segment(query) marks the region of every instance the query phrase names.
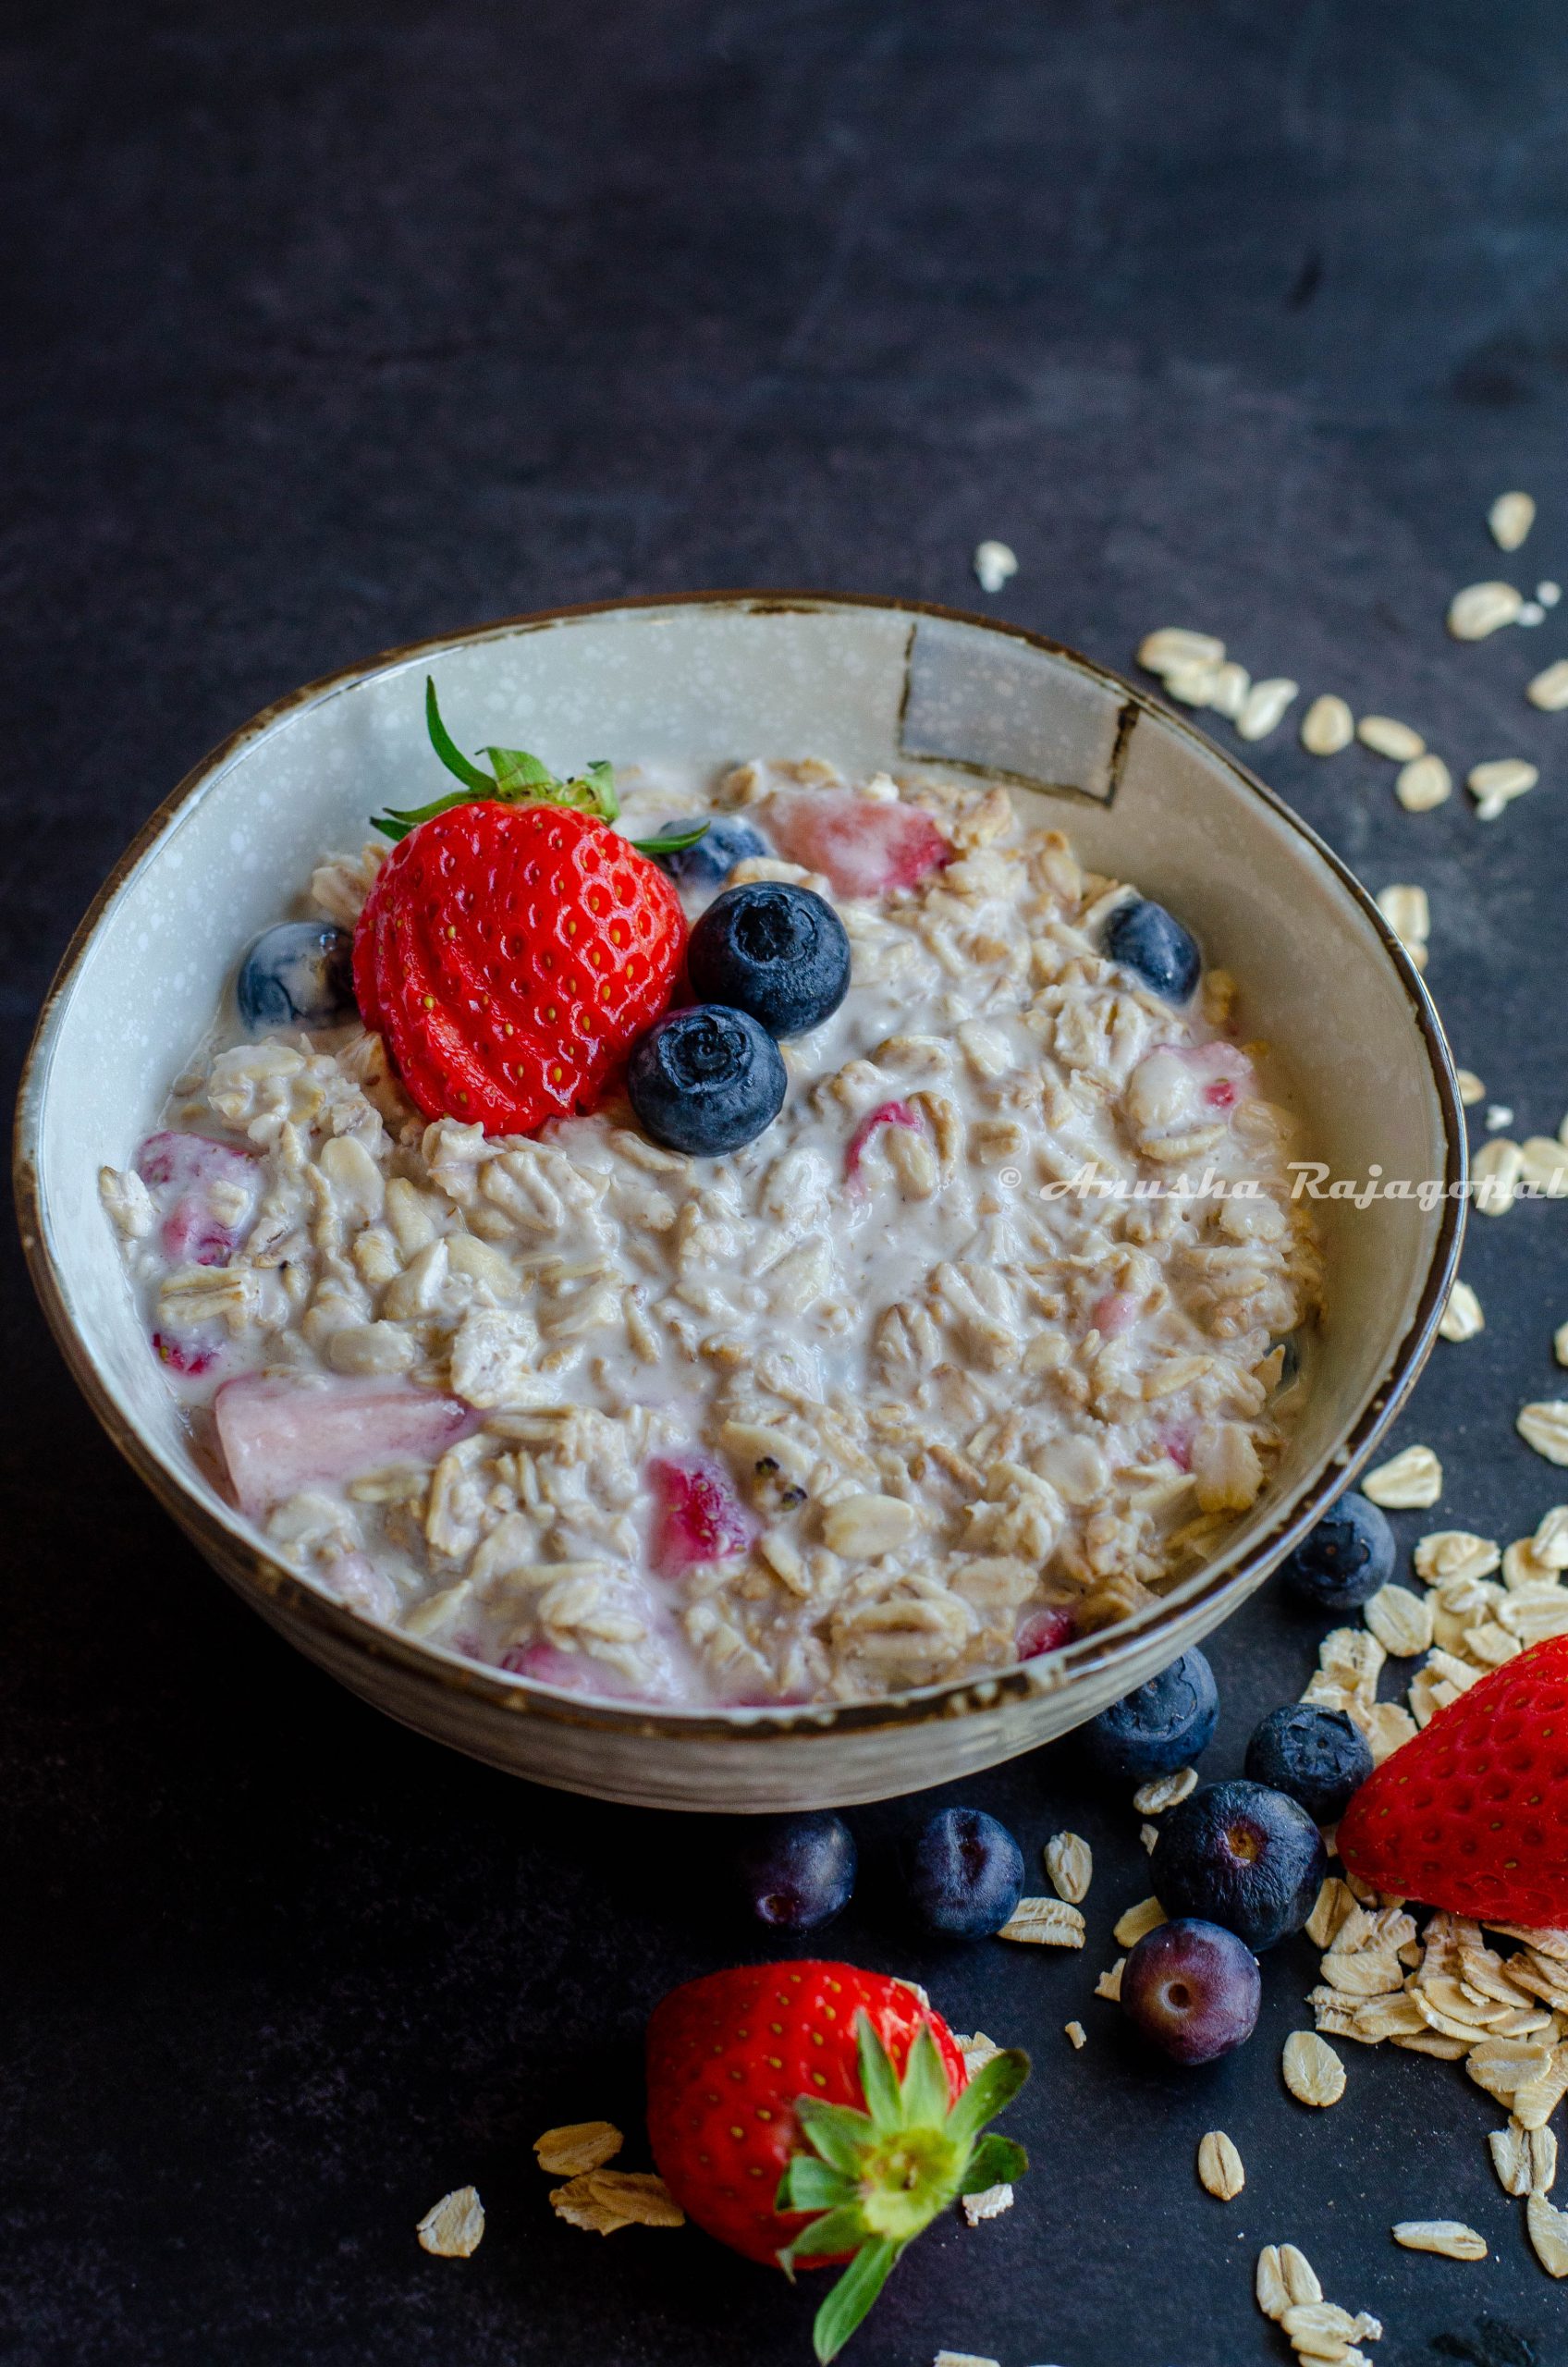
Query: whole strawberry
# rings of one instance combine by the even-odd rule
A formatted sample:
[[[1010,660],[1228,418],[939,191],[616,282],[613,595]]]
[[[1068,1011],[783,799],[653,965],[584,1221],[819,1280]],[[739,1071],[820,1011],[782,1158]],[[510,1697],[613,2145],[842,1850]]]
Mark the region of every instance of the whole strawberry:
[[[1021,2088],[1030,2068],[1023,2054],[998,2053],[970,2079],[949,2026],[906,1983],[835,1961],[801,1960],[718,1972],[676,1989],[656,2006],[648,2027],[648,2125],[655,2163],[669,2189],[692,2221],[747,2257],[785,2269],[851,2262],[818,2312],[814,2334],[818,2360],[830,2361],[864,2317],[906,2245],[960,2196],[1021,2177],[1028,2162],[1012,2140],[978,2133]]]
[[[610,768],[595,765],[580,779],[561,782],[524,752],[491,747],[494,776],[463,759],[446,733],[429,684],[426,717],[437,753],[466,787],[418,812],[393,812],[375,825],[398,843],[378,875],[357,926],[353,951],[354,989],[365,1024],[385,1036],[407,1090],[424,1114],[480,1123],[487,1133],[530,1133],[545,1121],[595,1106],[629,1049],[666,1008],[685,951],[685,918],[671,881],[644,853],[608,827],[617,811]]]
[[[1377,1886],[1483,1922],[1501,1920],[1537,1929],[1568,1924],[1568,1637],[1540,1642],[1487,1674],[1385,1760],[1355,1793],[1338,1827],[1338,1848],[1347,1869]]]

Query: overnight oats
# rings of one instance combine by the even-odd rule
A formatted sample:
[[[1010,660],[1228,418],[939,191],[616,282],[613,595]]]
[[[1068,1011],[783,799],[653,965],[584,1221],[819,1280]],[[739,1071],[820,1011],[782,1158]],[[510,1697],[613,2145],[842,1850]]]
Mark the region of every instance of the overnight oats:
[[[1268,1092],[1267,1047],[1246,1041],[1244,996],[1161,906],[1081,867],[1062,833],[1022,820],[1005,787],[919,777],[850,780],[820,760],[590,769],[566,784],[518,752],[492,748],[493,775],[458,755],[430,696],[432,738],[464,787],[314,871],[306,901],[249,951],[228,1007],[171,1095],[163,1124],[101,1191],[195,1449],[277,1556],[367,1616],[505,1672],[598,1696],[691,1706],[860,1699],[997,1669],[1123,1618],[1208,1555],[1264,1488],[1303,1388],[1296,1337],[1317,1307],[1318,1263],[1305,1208],[1291,1197],[1292,1120]]]

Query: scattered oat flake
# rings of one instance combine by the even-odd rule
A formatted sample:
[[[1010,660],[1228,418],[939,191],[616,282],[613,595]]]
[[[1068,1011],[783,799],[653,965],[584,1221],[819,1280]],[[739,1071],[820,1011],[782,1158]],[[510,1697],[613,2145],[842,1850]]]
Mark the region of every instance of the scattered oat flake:
[[[1288,2090],[1300,2103],[1317,2108],[1327,2108],[1339,2101],[1345,2090],[1344,2065],[1333,2049],[1316,2031],[1293,2031],[1284,2044],[1281,2071]]]
[[[1384,888],[1376,898],[1377,907],[1389,926],[1408,950],[1426,947],[1430,932],[1430,909],[1426,891],[1417,885],[1396,883]]]
[[[1260,2250],[1255,2272],[1255,2293],[1259,2308],[1267,2317],[1278,2322],[1291,2305],[1290,2295],[1284,2281],[1279,2248],[1270,2244]]]
[[[1234,661],[1227,660],[1215,668],[1213,685],[1208,703],[1213,709],[1229,719],[1237,720],[1244,711],[1252,687],[1250,676],[1245,668]]]
[[[632,2224],[627,2214],[613,2208],[594,2196],[593,2182],[595,2174],[590,2173],[574,2178],[566,2184],[550,2191],[549,2200],[556,2214],[569,2224],[585,2231],[607,2235]]]
[[[1239,737],[1247,742],[1260,741],[1273,731],[1298,693],[1299,684],[1287,678],[1268,678],[1254,682],[1236,720],[1236,730]]]
[[[1439,2220],[1397,2222],[1390,2231],[1395,2241],[1406,2249],[1439,2254],[1462,2262],[1478,2261],[1487,2257],[1488,2248],[1483,2236],[1462,2222]]]
[[[1301,743],[1307,752],[1322,756],[1337,754],[1349,745],[1355,733],[1354,718],[1347,702],[1334,694],[1321,694],[1312,702],[1304,715],[1300,729]]]
[[[1120,1947],[1130,1948],[1149,1932],[1166,1921],[1166,1915],[1158,1899],[1151,1895],[1124,1912],[1113,1928],[1113,1937]]]
[[[1494,2168],[1506,2192],[1519,2198],[1550,2191],[1557,2174],[1557,2140],[1550,2128],[1527,2129],[1513,2117],[1503,2128],[1489,2133],[1488,2142]]]
[[[438,2257],[468,2258],[475,2251],[484,2236],[485,2223],[483,2203],[475,2188],[469,2184],[447,2194],[423,2216],[415,2231],[422,2249]]]
[[[1511,552],[1520,547],[1528,536],[1536,518],[1536,503],[1531,496],[1522,491],[1511,491],[1499,495],[1488,511],[1488,523],[1494,541],[1501,549]]]
[[[1562,590],[1561,584],[1550,579],[1544,579],[1535,587],[1535,596],[1537,603],[1548,610],[1557,606],[1562,597]]]
[[[1514,1112],[1512,1107],[1494,1103],[1488,1106],[1485,1114],[1484,1122],[1488,1132],[1493,1133],[1499,1132],[1510,1126],[1513,1122]]]
[[[1081,2050],[1086,2042],[1086,2033],[1083,2025],[1077,2019],[1072,2019],[1064,2025],[1065,2033],[1075,2051]]]
[[[606,2120],[594,2120],[550,2128],[535,2140],[533,2148],[541,2169],[549,2174],[571,2177],[600,2167],[613,2158],[624,2143],[623,2134]]]
[[[1345,1883],[1337,1877],[1329,1876],[1324,1881],[1305,1926],[1306,1934],[1319,1949],[1327,1949],[1356,1907],[1354,1896]]]
[[[1367,1474],[1361,1482],[1361,1491],[1374,1503],[1385,1509],[1427,1509],[1437,1503],[1441,1494],[1443,1474],[1438,1456],[1429,1447],[1415,1444]]]
[[[1198,1778],[1196,1770],[1188,1765],[1151,1779],[1133,1793],[1133,1807],[1141,1816],[1157,1816],[1187,1798],[1196,1786]]]
[[[685,2224],[685,2214],[656,2173],[639,2173],[603,2168],[588,2174],[587,2182],[594,2200],[603,2207],[619,2215],[625,2222],[655,2227],[676,2227]]]
[[[976,2354],[958,2353],[944,2349],[934,2356],[933,2367],[999,2367],[999,2363],[994,2360],[983,2358]]]
[[[1448,630],[1454,638],[1466,641],[1479,640],[1515,621],[1525,600],[1516,587],[1492,579],[1465,587],[1452,597],[1447,614]]]
[[[1013,2188],[1011,2183],[1002,2182],[962,2198],[962,2209],[968,2225],[973,2228],[986,2220],[998,2217],[1012,2207],[1015,2200]]]
[[[997,1937],[1012,1942],[1079,1949],[1084,1944],[1085,1920],[1076,1907],[1060,1898],[1035,1897],[1021,1899],[1009,1921],[999,1928]]]
[[[1426,742],[1420,734],[1408,725],[1395,718],[1378,714],[1362,717],[1355,728],[1357,740],[1373,752],[1403,765],[1415,761],[1426,753]]]
[[[1092,1881],[1093,1860],[1089,1845],[1080,1835],[1065,1831],[1054,1835],[1045,1846],[1044,1859],[1047,1870],[1061,1899],[1074,1905],[1081,1903],[1087,1894]]]
[[[968,2077],[972,2079],[981,2068],[1003,2051],[997,2043],[982,2031],[969,2036],[955,2035],[955,2042],[963,2058]]]
[[[997,540],[985,540],[975,548],[972,562],[974,572],[983,590],[988,594],[998,593],[1018,572],[1018,560],[1010,546]]]
[[[1439,1328],[1440,1336],[1450,1343],[1463,1343],[1476,1337],[1485,1328],[1484,1313],[1478,1297],[1473,1287],[1462,1280],[1456,1280],[1451,1290]]]
[[[1516,1417],[1516,1428],[1520,1435],[1532,1449],[1554,1465],[1568,1467],[1568,1400],[1533,1402],[1525,1405]]]
[[[1121,1994],[1121,1981],[1126,1960],[1124,1956],[1119,1956],[1109,1969],[1101,1973],[1096,1981],[1095,1994],[1110,2002],[1119,2002]]]
[[[1521,1180],[1537,1193],[1550,1198],[1568,1197],[1568,1148],[1558,1138],[1537,1135],[1526,1137],[1522,1146]]]
[[[1392,1657],[1413,1658],[1429,1649],[1433,1639],[1434,1616],[1432,1598],[1420,1595],[1391,1582],[1378,1589],[1365,1605],[1363,1614],[1367,1627]]]
[[[1525,695],[1529,702],[1539,710],[1547,712],[1560,711],[1568,707],[1568,659],[1560,659],[1548,667],[1530,681],[1526,687]]]
[[[1323,2300],[1321,2284],[1310,2263],[1299,2248],[1288,2243],[1278,2247],[1278,2262],[1288,2308],[1311,2307]]]
[[[1152,1854],[1158,1842],[1158,1828],[1153,1824],[1146,1821],[1140,1826],[1139,1833],[1140,1843],[1147,1856]]]
[[[1456,1079],[1462,1104],[1466,1107],[1476,1106],[1486,1098],[1486,1088],[1482,1080],[1476,1073],[1461,1067],[1456,1072]]]
[[[1173,669],[1203,665],[1218,667],[1225,658],[1225,644],[1216,637],[1180,628],[1162,628],[1147,635],[1139,645],[1136,655],[1138,664],[1146,670],[1161,676]]]
[[[1568,2277],[1568,2214],[1550,2203],[1544,2194],[1532,2192],[1526,2201],[1526,2225],[1530,2242],[1542,2267],[1555,2278]]]
[[[1473,1204],[1482,1213],[1499,1217],[1513,1206],[1524,1170],[1524,1153],[1522,1145],[1500,1134],[1481,1147],[1471,1164],[1474,1183]]]
[[[1498,1568],[1501,1551],[1494,1541],[1461,1529],[1432,1532],[1417,1541],[1413,1558],[1415,1570],[1423,1579],[1436,1586],[1463,1580],[1475,1581],[1483,1578]]]
[[[1553,1335],[1553,1348],[1555,1361],[1561,1366],[1568,1367],[1568,1322],[1559,1326]]]
[[[1477,815],[1480,819],[1495,819],[1511,803],[1538,784],[1538,768],[1524,759],[1504,758],[1485,761],[1473,767],[1466,777],[1466,786],[1476,802]]]
[[[1210,2131],[1201,2139],[1197,2152],[1197,2176],[1207,2191],[1221,2201],[1232,2201],[1242,2191],[1245,2183],[1244,2167],[1236,2146],[1223,2131]]]
[[[1407,812],[1418,813],[1435,809],[1447,801],[1452,794],[1452,781],[1449,768],[1441,758],[1427,752],[1403,766],[1396,779],[1395,791],[1398,801]]]

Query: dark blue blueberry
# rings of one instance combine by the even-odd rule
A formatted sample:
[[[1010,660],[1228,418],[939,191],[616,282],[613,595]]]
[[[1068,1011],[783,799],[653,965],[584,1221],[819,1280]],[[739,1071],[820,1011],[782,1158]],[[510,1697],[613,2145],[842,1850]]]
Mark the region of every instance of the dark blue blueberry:
[[[1177,1005],[1189,1001],[1201,975],[1202,962],[1198,945],[1183,926],[1164,907],[1147,899],[1132,899],[1114,907],[1105,925],[1102,942],[1106,958],[1133,971],[1152,992]]]
[[[997,1932],[1013,1914],[1023,1891],[1024,1866],[1019,1844],[1005,1827],[983,1811],[961,1807],[940,1810],[929,1819],[917,1836],[910,1855],[908,1883],[912,1902],[922,1925],[932,1932],[953,1937],[981,1936]]]
[[[1366,1738],[1344,1712],[1297,1701],[1273,1711],[1259,1723],[1248,1745],[1244,1764],[1246,1776],[1295,1800],[1318,1825],[1338,1821],[1354,1792],[1373,1772],[1374,1760]]]
[[[835,1919],[849,1903],[855,1881],[857,1856],[851,1833],[839,1816],[827,1811],[766,1819],[745,1839],[737,1855],[737,1866],[745,1898],[754,1917],[770,1927],[795,1932],[815,1931]]]
[[[1119,1997],[1123,2009],[1144,2035],[1176,2061],[1189,2066],[1209,2062],[1236,2049],[1253,2033],[1261,2000],[1261,1972],[1253,1952],[1230,1930],[1210,1921],[1186,1918],[1170,1920],[1146,1934],[1130,1952],[1121,1973]]]
[[[1327,1854],[1316,1822],[1293,1798],[1256,1782],[1234,1780],[1201,1787],[1164,1816],[1149,1866],[1155,1895],[1170,1917],[1199,1917],[1231,1930],[1256,1953],[1304,1927],[1327,1872]]]
[[[635,1112],[647,1133],[658,1143],[693,1156],[719,1156],[749,1143],[770,1124],[783,1105],[787,1081],[783,1061],[771,1036],[745,1012],[722,1006],[700,1005],[667,1014],[636,1044],[628,1067],[628,1090]]]
[[[655,858],[679,885],[698,890],[722,883],[738,862],[769,852],[767,844],[753,825],[735,816],[684,816],[664,823],[654,836],[674,835],[707,823],[703,836],[689,846]]]
[[[236,990],[240,1020],[250,1033],[289,1027],[321,1028],[347,1022],[355,1011],[351,974],[351,939],[348,932],[331,924],[307,921],[278,924],[265,931],[251,947],[240,967]]]
[[[1346,1492],[1281,1565],[1281,1576],[1292,1592],[1314,1606],[1337,1613],[1360,1606],[1393,1576],[1396,1555],[1395,1539],[1383,1512],[1358,1493]]]
[[[1152,1679],[1091,1721],[1082,1731],[1082,1746],[1096,1772],[1107,1780],[1140,1783],[1193,1762],[1212,1739],[1219,1714],[1218,1690],[1210,1665],[1203,1653],[1194,1648]]]
[[[792,884],[760,880],[728,889],[718,896],[693,926],[688,946],[688,969],[693,991],[709,1002],[729,1004],[753,1015],[774,1037],[792,1037],[818,1025],[839,1008],[849,987],[851,963],[848,937],[834,909],[817,893]]]

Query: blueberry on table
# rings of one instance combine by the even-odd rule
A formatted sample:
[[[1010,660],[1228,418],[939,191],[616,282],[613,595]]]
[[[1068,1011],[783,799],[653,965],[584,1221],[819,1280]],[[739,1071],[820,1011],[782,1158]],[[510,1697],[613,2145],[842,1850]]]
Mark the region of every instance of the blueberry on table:
[[[770,1034],[744,1011],[716,1005],[701,1005],[667,1014],[635,1046],[628,1067],[627,1088],[635,1112],[650,1137],[668,1147],[694,1156],[719,1156],[753,1141],[777,1116],[784,1101],[787,1081],[783,1061]]]
[[[669,850],[655,858],[663,869],[680,886],[699,889],[723,883],[738,862],[768,852],[766,842],[751,824],[734,816],[685,816],[668,821],[654,834],[656,839],[677,837],[705,826],[701,836],[687,846]]]
[[[839,917],[820,895],[792,883],[757,880],[723,891],[694,924],[688,945],[688,971],[693,991],[706,1001],[731,1005],[750,1014],[776,1038],[791,1037],[816,1027],[838,1009],[849,988],[851,967],[849,940]]]
[[[1244,1761],[1247,1778],[1281,1792],[1297,1802],[1318,1825],[1334,1822],[1342,1815],[1354,1793],[1372,1774],[1374,1762],[1368,1743],[1345,1712],[1305,1702],[1293,1702],[1273,1711],[1259,1724],[1249,1742]]]
[[[843,1820],[830,1811],[768,1818],[744,1840],[737,1855],[737,1869],[747,1903],[758,1921],[774,1928],[802,1932],[817,1930],[835,1919],[849,1903],[856,1876],[857,1856],[854,1840]]]
[[[1145,2036],[1178,2063],[1196,2065],[1215,2060],[1243,2043],[1256,2027],[1261,1998],[1261,1976],[1256,1956],[1231,1931],[1202,1919],[1170,1919],[1145,1935],[1130,1952],[1121,1973],[1119,1999],[1125,2013]]]
[[[1194,1648],[1152,1679],[1091,1721],[1082,1731],[1082,1746],[1096,1772],[1107,1780],[1140,1783],[1194,1761],[1212,1739],[1219,1715],[1218,1691],[1210,1665],[1202,1652]]]
[[[1282,1580],[1293,1594],[1315,1607],[1337,1613],[1357,1608],[1392,1576],[1397,1553],[1392,1529],[1382,1512],[1361,1494],[1347,1491],[1280,1566]]]
[[[1165,908],[1153,901],[1134,897],[1114,906],[1104,926],[1102,944],[1105,958],[1132,971],[1151,991],[1175,1005],[1189,1001],[1201,975],[1202,957],[1193,935]]]
[[[1257,1953],[1305,1926],[1327,1872],[1327,1854],[1316,1822],[1293,1798],[1255,1781],[1235,1780],[1201,1787],[1164,1816],[1149,1866],[1155,1894],[1170,1917],[1195,1917],[1222,1925]]]
[[[279,924],[264,931],[249,950],[239,973],[236,990],[240,1020],[250,1033],[297,1026],[321,1028],[341,1024],[353,1016],[355,1008],[351,976],[351,938],[347,931],[328,923],[308,921]]]
[[[1011,1918],[1022,1894],[1025,1869],[1020,1846],[1007,1828],[983,1811],[961,1807],[939,1810],[922,1827],[910,1854],[907,1887],[918,1919],[927,1931],[949,1937],[974,1937],[995,1932]]]

